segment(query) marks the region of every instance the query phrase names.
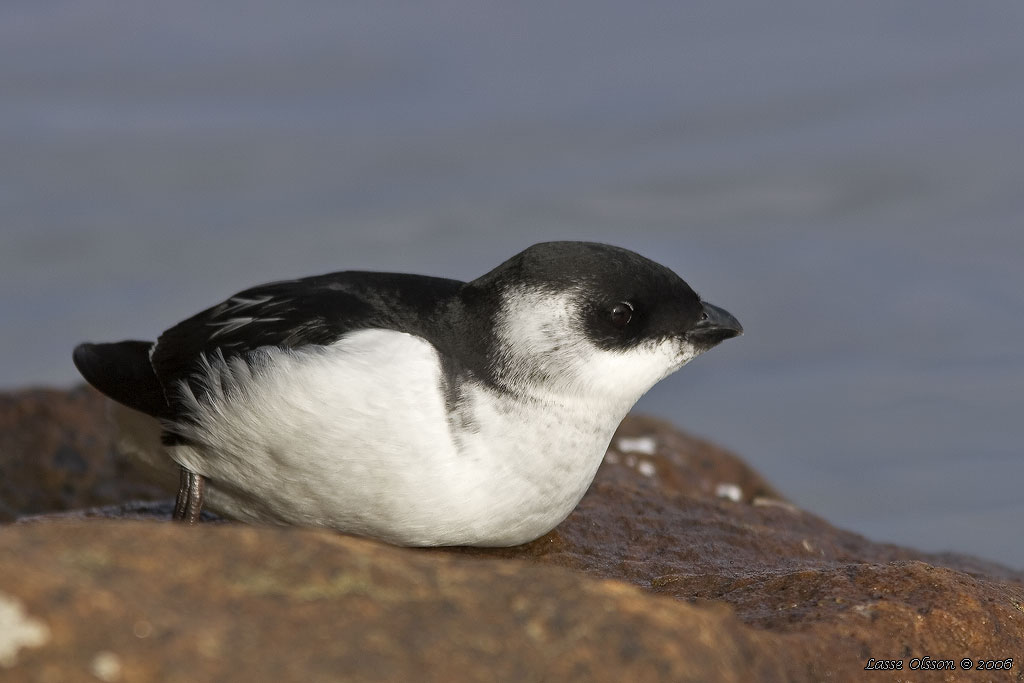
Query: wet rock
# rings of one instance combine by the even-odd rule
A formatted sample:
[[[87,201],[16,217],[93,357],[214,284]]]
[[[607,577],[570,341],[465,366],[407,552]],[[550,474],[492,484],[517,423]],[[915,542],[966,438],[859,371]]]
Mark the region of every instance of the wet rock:
[[[902,671],[872,671],[875,680],[907,680],[915,662],[953,660],[958,670],[927,671],[927,680],[1024,680],[1024,573],[981,560],[952,554],[929,554],[863,539],[792,505],[737,457],[655,419],[629,418],[620,428],[594,484],[575,512],[553,532],[529,544],[511,549],[402,549],[322,531],[261,528],[229,523],[188,528],[165,523],[171,504],[125,504],[0,528],[0,588],[46,631],[49,641],[20,648],[15,670],[27,680],[68,680],[89,676],[103,680],[333,680],[345,677],[370,680],[846,680],[861,676],[870,658],[902,661]],[[964,673],[961,659],[1005,661],[1012,656],[1011,670]]]

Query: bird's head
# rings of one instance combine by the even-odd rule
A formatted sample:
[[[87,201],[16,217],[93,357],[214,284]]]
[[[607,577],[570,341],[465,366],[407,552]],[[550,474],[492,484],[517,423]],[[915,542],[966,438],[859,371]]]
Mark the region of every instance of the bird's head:
[[[469,285],[491,292],[495,301],[492,363],[494,375],[507,387],[529,394],[627,405],[626,410],[653,385],[700,354],[727,339],[743,333],[739,322],[723,309],[702,301],[689,285],[669,269],[626,249],[600,244],[577,242],[549,242],[532,246]]]

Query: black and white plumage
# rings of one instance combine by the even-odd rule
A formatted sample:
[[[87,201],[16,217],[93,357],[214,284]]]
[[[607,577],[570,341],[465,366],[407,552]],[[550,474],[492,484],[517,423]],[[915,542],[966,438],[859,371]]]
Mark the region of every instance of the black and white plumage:
[[[344,272],[252,287],[170,328],[155,341],[79,345],[74,354],[75,364],[90,383],[126,408],[118,411],[123,447],[156,466],[182,468],[178,515],[195,519],[204,498],[211,508],[233,518],[327,527],[407,545],[515,545],[547,533],[568,515],[588,488],[617,425],[645,391],[696,356],[743,330],[732,315],[705,302],[674,272],[628,250],[594,243],[554,242],[534,245],[472,282],[403,274]]]

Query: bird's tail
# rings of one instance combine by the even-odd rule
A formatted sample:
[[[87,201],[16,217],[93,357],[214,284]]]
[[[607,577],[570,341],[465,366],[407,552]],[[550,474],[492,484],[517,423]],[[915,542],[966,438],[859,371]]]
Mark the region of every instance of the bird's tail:
[[[149,354],[154,342],[142,341],[122,341],[124,342],[95,344],[87,343],[81,344],[74,349],[73,356],[74,364],[85,379],[94,387],[115,401],[143,413],[159,418],[167,416],[168,406],[163,389],[151,365]]]

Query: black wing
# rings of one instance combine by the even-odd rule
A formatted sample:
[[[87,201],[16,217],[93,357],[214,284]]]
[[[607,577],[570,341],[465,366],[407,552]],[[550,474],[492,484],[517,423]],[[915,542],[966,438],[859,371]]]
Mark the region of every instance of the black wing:
[[[277,282],[248,289],[172,327],[159,337],[151,357],[153,369],[166,389],[192,376],[202,356],[221,354],[226,358],[246,357],[260,347],[298,348],[309,345],[328,345],[355,329],[390,328],[430,338],[448,303],[465,284],[456,280],[414,275],[349,271],[289,281]]]

